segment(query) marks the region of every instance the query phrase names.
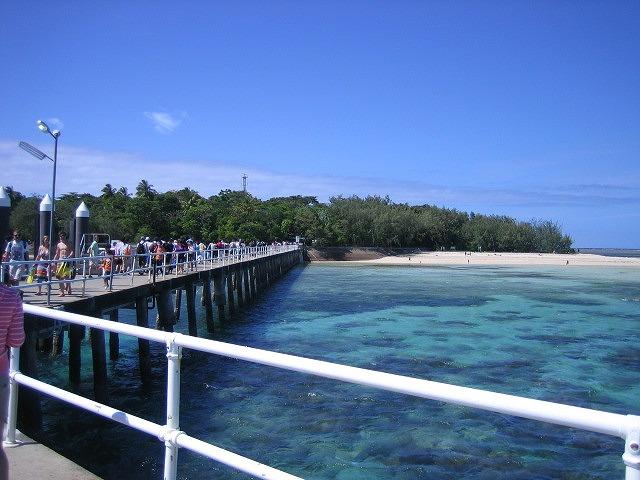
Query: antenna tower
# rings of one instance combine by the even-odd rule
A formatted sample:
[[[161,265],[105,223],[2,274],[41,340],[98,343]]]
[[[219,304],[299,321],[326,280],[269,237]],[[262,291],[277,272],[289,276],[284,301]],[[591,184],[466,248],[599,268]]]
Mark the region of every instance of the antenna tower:
[[[243,180],[243,192],[247,193],[247,178],[248,178],[246,174],[243,174],[242,178]]]

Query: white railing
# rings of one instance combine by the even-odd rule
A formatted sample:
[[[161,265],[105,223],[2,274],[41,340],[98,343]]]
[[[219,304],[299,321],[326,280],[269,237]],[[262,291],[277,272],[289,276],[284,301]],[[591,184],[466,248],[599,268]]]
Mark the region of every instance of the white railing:
[[[160,425],[95,402],[26,376],[18,371],[18,349],[11,349],[10,386],[11,387],[7,442],[15,442],[15,432],[17,405],[17,384],[24,385],[159,438],[165,445],[164,479],[175,480],[178,447],[185,448],[257,477],[268,479],[289,479],[298,478],[191,437],[179,429],[180,369],[181,351],[183,347],[246,361],[367,386],[423,398],[481,409],[619,437],[625,440],[625,449],[622,458],[626,466],[626,480],[640,480],[640,416],[618,414],[447,384],[337,364],[174,333],[164,332],[25,304],[24,309],[27,313],[66,322],[129,335],[166,344],[168,363],[166,425]]]
[[[80,297],[85,295],[87,282],[107,281],[109,291],[113,290],[113,279],[130,276],[129,284],[133,286],[135,274],[146,275],[150,282],[155,282],[157,278],[165,279],[168,275],[178,276],[216,267],[229,265],[256,258],[260,258],[299,249],[299,245],[268,245],[256,247],[237,247],[200,251],[187,251],[122,255],[109,255],[111,266],[109,273],[101,276],[99,266],[107,255],[66,258],[57,260],[40,260],[0,263],[0,283],[4,283],[5,267],[10,265],[22,267],[27,274],[38,265],[45,265],[48,273],[51,269],[51,278],[34,279],[32,283],[22,281],[14,287],[22,290],[47,289],[47,305],[50,305],[51,290],[57,285],[68,283],[81,285]],[[56,279],[54,272],[56,267],[64,262],[74,271],[73,278]],[[122,262],[122,271],[115,273],[116,259]]]

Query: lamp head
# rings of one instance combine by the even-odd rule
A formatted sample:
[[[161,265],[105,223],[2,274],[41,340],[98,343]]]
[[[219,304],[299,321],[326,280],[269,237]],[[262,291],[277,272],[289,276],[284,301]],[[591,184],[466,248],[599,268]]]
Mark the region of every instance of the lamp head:
[[[50,130],[47,124],[41,120],[38,120],[37,123],[38,128],[44,133],[49,133],[50,131]]]
[[[55,130],[50,133],[54,136],[52,137],[58,138],[61,134],[62,133],[58,130]]]

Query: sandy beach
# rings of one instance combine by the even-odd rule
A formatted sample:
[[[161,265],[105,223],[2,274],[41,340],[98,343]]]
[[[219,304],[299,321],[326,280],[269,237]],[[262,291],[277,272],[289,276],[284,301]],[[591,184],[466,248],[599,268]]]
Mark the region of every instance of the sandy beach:
[[[520,253],[464,252],[426,252],[413,254],[386,256],[380,258],[363,260],[350,260],[346,262],[356,264],[381,265],[500,265],[524,266],[535,265],[544,266],[548,265],[567,266],[597,266],[630,267],[640,268],[640,258],[620,257],[613,257],[589,254],[554,254]]]

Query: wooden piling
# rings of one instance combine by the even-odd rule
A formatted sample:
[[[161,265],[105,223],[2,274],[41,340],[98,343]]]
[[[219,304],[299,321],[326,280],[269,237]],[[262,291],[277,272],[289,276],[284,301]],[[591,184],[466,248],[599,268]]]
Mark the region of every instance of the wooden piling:
[[[149,384],[151,377],[150,351],[149,344],[149,340],[138,338],[138,350],[140,374],[143,384]],[[148,318],[147,299],[144,297],[140,297],[136,299],[136,324],[141,327],[148,328]]]
[[[218,318],[221,322],[225,320],[225,305],[226,301],[225,294],[225,283],[226,279],[223,269],[219,269],[214,275],[213,279],[214,281],[214,299],[216,304],[218,308]]]
[[[214,333],[214,327],[213,308],[212,301],[211,282],[210,278],[206,278],[203,283],[202,298],[204,302],[206,318],[207,331],[210,333]]]
[[[76,387],[80,384],[81,378],[81,343],[84,337],[85,327],[80,325],[73,324],[69,324],[69,356],[68,360],[69,364],[69,380],[72,386]]]
[[[156,329],[168,332],[173,332],[173,326],[175,325],[176,321],[174,313],[174,306],[169,289],[164,289],[159,291],[156,297],[157,316],[156,319]]]
[[[197,337],[198,336],[197,329],[197,323],[195,301],[195,284],[188,284],[185,289],[186,295],[187,304],[188,326],[189,335]]]
[[[244,269],[241,267],[237,267],[235,270],[236,285],[237,297],[237,301],[239,309],[243,307],[245,302],[244,297]]]
[[[119,334],[115,332],[109,332],[109,348],[110,360],[117,360],[119,357]],[[118,312],[118,308],[109,311],[109,317],[110,321],[117,322],[119,321]]]
[[[258,287],[257,274],[258,270],[256,265],[255,264],[250,267],[250,276],[251,274],[250,283],[251,295],[252,299],[256,299],[258,293],[257,288]]]
[[[106,360],[105,339],[104,330],[97,328],[91,328],[91,343],[92,359],[93,373],[94,395],[95,400],[101,403],[107,403],[107,373]],[[93,315],[98,318],[102,317],[101,312],[97,312]]]
[[[181,310],[182,289],[178,288],[175,292],[175,300],[174,317],[177,323],[179,321]]]
[[[58,355],[62,354],[64,346],[64,327],[59,327],[54,329],[53,336],[53,342],[52,355]]]
[[[264,291],[265,285],[264,264],[261,258],[260,260],[256,266],[257,272],[257,290],[260,292]]]
[[[234,271],[233,269],[230,269],[227,275],[227,301],[229,313],[229,316],[235,315],[234,285],[236,282]]]

